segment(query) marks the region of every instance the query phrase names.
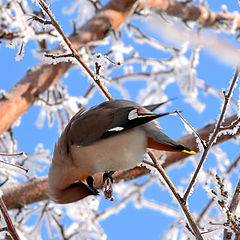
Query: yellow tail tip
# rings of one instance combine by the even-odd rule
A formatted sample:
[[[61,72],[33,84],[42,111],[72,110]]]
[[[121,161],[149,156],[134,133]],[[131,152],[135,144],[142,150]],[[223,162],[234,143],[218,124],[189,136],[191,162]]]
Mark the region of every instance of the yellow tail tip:
[[[197,154],[195,151],[191,150],[190,151],[186,150],[182,150],[183,153],[192,154]]]

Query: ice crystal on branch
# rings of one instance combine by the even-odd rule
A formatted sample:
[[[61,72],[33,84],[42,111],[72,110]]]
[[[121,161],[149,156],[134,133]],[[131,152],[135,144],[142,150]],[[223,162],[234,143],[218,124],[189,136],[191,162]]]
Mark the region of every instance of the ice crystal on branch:
[[[82,107],[83,99],[77,97],[69,96],[68,92],[67,87],[60,82],[58,82],[53,86],[48,89],[46,93],[38,97],[38,101],[34,104],[42,106],[41,107],[41,111],[40,111],[36,125],[39,127],[43,127],[45,119],[49,120],[48,121],[48,124],[51,128],[57,118],[57,122],[58,120],[60,130],[64,128],[65,125],[78,110]]]
[[[44,148],[43,144],[38,144],[35,149],[34,153],[30,154],[27,155],[27,158],[25,162],[24,161],[24,166],[26,166],[29,170],[29,172],[28,177],[31,178],[35,176],[37,176],[42,172],[49,166],[51,160],[49,155],[50,153],[51,152],[47,149],[44,149]]]
[[[95,8],[96,5],[93,3],[97,1],[95,1],[83,0],[85,1],[75,0],[68,6],[67,6],[63,9],[63,13],[67,14],[72,15],[77,11],[77,17],[74,21],[78,24],[81,25],[93,15],[96,9]]]

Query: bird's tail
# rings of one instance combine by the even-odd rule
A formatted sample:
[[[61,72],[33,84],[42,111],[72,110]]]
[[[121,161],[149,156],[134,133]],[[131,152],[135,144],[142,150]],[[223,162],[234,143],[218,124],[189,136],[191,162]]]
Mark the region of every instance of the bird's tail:
[[[159,139],[161,140],[157,141],[151,138],[148,138],[148,148],[152,148],[158,150],[166,151],[177,152],[182,152],[188,154],[196,154],[196,152],[182,145],[177,143],[171,139],[165,137],[164,139]],[[170,141],[167,141],[168,140]]]
[[[82,182],[79,181],[72,184],[66,188],[64,189],[58,189],[53,187],[49,187],[48,192],[49,197],[54,201],[61,204],[71,203],[82,199],[90,195],[98,195],[98,193],[91,191],[87,185]]]

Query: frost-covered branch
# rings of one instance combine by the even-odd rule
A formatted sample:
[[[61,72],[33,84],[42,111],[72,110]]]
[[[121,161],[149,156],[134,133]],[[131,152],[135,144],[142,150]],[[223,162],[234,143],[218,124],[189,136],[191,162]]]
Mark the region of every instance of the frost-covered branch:
[[[45,177],[41,177],[43,178],[38,178],[32,179],[25,183],[22,183],[18,185],[12,186],[6,189],[3,189],[3,199],[8,209],[15,208],[20,208],[27,204],[44,200],[48,198],[46,192],[47,194],[47,178]]]
[[[237,225],[237,217],[235,214],[237,208],[240,201],[240,180],[239,180],[236,187],[231,203],[228,209],[228,215],[227,213],[228,219],[228,225],[232,228],[233,228],[233,232],[235,229],[235,235],[236,233],[235,239],[239,239],[240,237],[240,227],[238,226]],[[226,229],[225,228],[224,233],[223,240],[231,239],[232,237],[232,232],[230,232]],[[231,227],[232,225],[233,227]]]
[[[199,240],[203,240],[203,238],[196,224],[190,211],[186,202],[180,195],[172,182],[166,173],[162,166],[154,155],[150,150],[148,153],[150,157],[155,165],[156,168],[159,172],[166,182],[171,191],[177,200],[183,211],[191,227],[191,232],[193,232],[196,239]]]
[[[13,240],[20,240],[20,239],[16,230],[9,215],[5,204],[2,198],[2,196],[0,196],[0,209],[4,218],[5,222],[6,222],[7,230],[8,231],[10,235]]]
[[[210,208],[214,202],[214,199],[213,198],[210,200],[209,201],[203,209],[199,215],[198,220],[197,218],[197,223],[200,223],[201,219],[202,220],[204,216]],[[232,163],[226,171],[225,174],[225,176],[228,176],[231,172],[231,171],[237,167],[240,161],[240,156],[238,156]]]
[[[223,31],[231,34],[235,30],[240,30],[240,15],[236,13],[222,12],[217,13],[208,9],[208,8],[201,6],[187,4],[187,2],[178,1],[158,0],[141,0],[139,4],[139,10],[143,9],[146,6],[157,11],[157,9],[160,13],[164,13],[168,15],[176,17],[186,23],[192,22],[197,23],[201,26],[205,28],[211,28],[216,29],[219,31]]]
[[[221,129],[222,123],[225,117],[226,111],[227,110],[230,99],[231,98],[233,93],[233,89],[234,89],[238,80],[239,71],[237,67],[234,76],[230,84],[229,88],[228,93],[224,92],[224,97],[225,97],[223,106],[218,120],[217,121],[216,126],[213,133],[212,133],[205,149],[203,153],[196,169],[190,182],[188,187],[187,188],[183,198],[186,201],[196,181],[196,179],[202,167],[202,166],[206,159],[208,153],[213,144],[216,140]]]
[[[56,20],[50,9],[47,5],[43,0],[38,0],[41,7],[48,15],[51,20],[51,22],[61,36],[62,36],[63,40],[68,47],[71,52],[71,56],[68,56],[64,55],[64,57],[74,57],[78,62],[87,72],[98,86],[108,100],[111,100],[112,98],[106,87],[102,84],[100,80],[96,79],[94,72],[90,69],[88,65],[83,61],[78,52],[74,47],[73,45],[62,29],[61,27]]]

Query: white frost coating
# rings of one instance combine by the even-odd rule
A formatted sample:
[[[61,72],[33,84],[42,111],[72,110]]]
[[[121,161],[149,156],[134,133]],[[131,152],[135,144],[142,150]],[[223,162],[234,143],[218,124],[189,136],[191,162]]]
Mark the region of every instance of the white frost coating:
[[[64,14],[73,15],[76,11],[77,13],[77,19],[75,19],[75,22],[80,26],[90,18],[92,17],[95,11],[93,4],[90,2],[86,0],[75,0],[71,2],[69,6],[63,8],[63,12]]]
[[[150,174],[153,176],[155,176],[161,178],[161,176],[156,168],[148,164],[145,164],[143,161],[140,165],[140,166],[144,166],[145,167],[149,170],[150,170]],[[152,163],[152,161],[149,155],[147,154],[144,155],[144,160],[146,160]]]
[[[19,61],[23,59],[24,55],[24,51],[26,43],[22,42],[22,44],[20,44],[19,48],[18,46],[18,53],[15,58],[16,61]]]
[[[130,74],[134,72],[134,69],[132,65],[127,65],[123,67],[124,74]]]
[[[212,153],[213,153],[216,158],[217,162],[218,169],[223,173],[226,172],[226,166],[227,168],[230,164],[230,161],[228,157],[226,152],[223,151],[220,147],[214,146],[213,146],[210,151]]]
[[[190,123],[187,124],[180,116],[180,119],[184,125],[184,127],[187,131],[189,133],[193,134],[195,138],[196,144],[197,142],[197,146],[199,150],[199,152],[200,152],[204,151],[204,147],[200,139],[196,133],[196,131],[191,125],[191,128],[188,124]]]
[[[222,135],[236,135],[240,127],[240,121],[234,128],[230,129],[222,130],[218,133],[218,137],[220,137]]]
[[[30,177],[34,177],[40,175],[38,174],[44,171],[48,168],[51,161],[50,154],[50,150],[44,148],[43,144],[39,143],[35,148],[35,149],[34,153],[30,154],[28,154],[28,156],[27,160],[24,165],[29,171],[28,172],[28,176]]]
[[[18,41],[20,40],[14,39],[10,41],[7,41],[6,43],[6,47],[12,49],[16,48],[19,43]]]
[[[5,162],[0,162],[0,167],[1,171],[9,172],[8,173],[9,175],[14,176],[21,175],[25,176],[27,174],[25,170],[17,167],[18,164],[16,162],[16,165],[16,166],[3,163]],[[9,163],[15,162],[12,160],[13,161],[9,161]],[[14,164],[15,164],[15,163],[12,163]]]
[[[240,87],[239,85],[238,94],[238,100],[237,104],[238,108],[237,113],[238,118],[240,118]]]
[[[216,178],[216,174],[212,177],[212,183],[213,181],[214,190],[213,188],[215,194],[212,193],[212,191],[210,191],[215,201],[218,208],[219,208],[219,212],[221,213],[222,217],[224,217],[226,220],[226,216],[225,211],[223,211],[222,207],[220,207],[218,203],[221,202],[225,202],[227,203],[230,198],[229,194],[225,195],[222,194],[223,191],[227,191],[225,184],[227,182],[223,178],[218,175],[218,176],[220,179],[220,184],[219,182]]]
[[[137,186],[133,184],[127,184],[123,182],[119,182],[119,183],[114,185],[114,191],[118,196],[119,198],[123,198],[127,196],[131,195],[131,199],[136,199],[138,194],[137,194]],[[134,194],[130,194],[132,193],[134,193],[132,192],[136,191]]]
[[[40,112],[39,110],[38,120],[37,118],[36,125],[38,128],[42,128],[44,124],[44,121],[46,117],[47,113],[47,111],[43,109],[42,108]],[[35,104],[37,104],[36,102]]]
[[[93,196],[89,196],[89,197],[82,199],[80,203],[79,201],[77,205],[76,203],[71,204],[75,206],[67,208],[67,213],[72,219],[77,220],[82,220],[95,217],[95,211],[97,211],[99,206],[100,200],[98,197]]]
[[[11,237],[8,231],[1,231],[0,234],[0,239],[4,240],[5,239],[11,239]],[[2,225],[1,227],[3,227]]]
[[[142,198],[141,199],[141,200],[136,202],[135,205],[138,208],[148,208],[152,210],[158,211],[164,214],[165,215],[173,217],[179,217],[181,216],[181,212],[176,209],[172,208],[168,206],[154,201]]]
[[[125,46],[123,42],[119,40],[117,41],[113,40],[113,43],[111,48],[112,54],[110,55],[113,55],[115,61],[118,62],[123,63],[124,61],[124,54],[130,54],[128,53],[132,52],[133,48],[132,46]]]
[[[99,204],[99,202],[98,198],[91,196],[88,197],[83,199],[77,203],[75,203],[67,205],[66,212],[69,217],[75,220],[67,229],[66,231],[67,235],[73,234],[73,239],[83,239],[87,238],[96,239],[107,239],[106,235],[103,230],[99,225],[97,217],[96,217]]]
[[[78,98],[80,97],[69,96],[67,87],[60,82],[59,82],[55,84],[56,85],[50,87],[47,92],[39,96],[39,100],[34,104],[42,106],[40,111],[39,114],[36,124],[37,127],[43,127],[46,119],[48,120],[48,126],[52,126],[55,122],[56,119],[59,123],[61,127],[61,132],[62,130],[62,121],[65,114],[67,118],[66,123],[68,122],[68,121],[75,113],[79,111],[79,108],[87,103],[88,99],[87,99],[83,97]],[[60,116],[59,113],[62,109],[66,113],[62,115],[64,116]],[[92,97],[91,93],[89,97],[89,98]]]
[[[180,116],[180,119],[182,122],[184,126],[184,127],[188,133],[194,133],[193,129],[188,125],[190,123],[187,124]]]
[[[106,59],[108,58],[99,53],[93,55],[91,61],[94,67],[97,63],[98,68],[97,70],[95,66],[95,70],[94,72],[95,78],[96,80],[100,80],[101,76],[105,76],[105,72],[107,67],[110,62]]]
[[[49,63],[50,64],[54,64],[54,65],[59,63],[62,62],[72,62],[74,64],[79,64],[79,62],[73,57],[66,56],[68,57],[63,56],[66,54],[70,54],[70,52],[68,53],[64,53],[64,55],[61,54],[54,55],[54,57],[49,57],[44,54],[43,60]]]

